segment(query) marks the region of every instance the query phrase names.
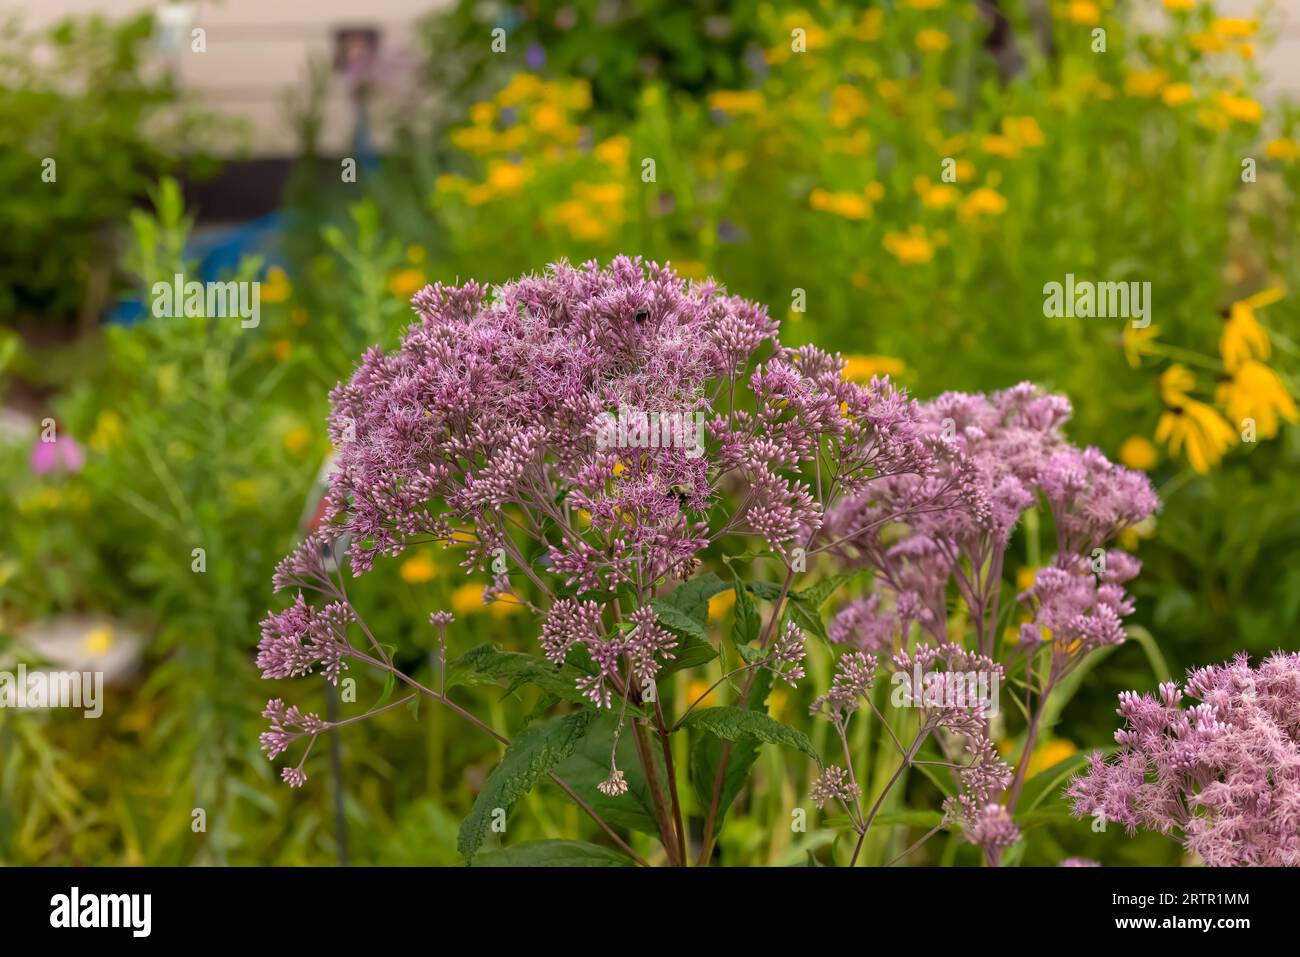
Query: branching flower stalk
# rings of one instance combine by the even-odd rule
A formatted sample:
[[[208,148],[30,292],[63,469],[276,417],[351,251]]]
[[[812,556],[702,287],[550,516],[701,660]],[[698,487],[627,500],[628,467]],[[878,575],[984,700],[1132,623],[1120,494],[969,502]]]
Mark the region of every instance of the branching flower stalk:
[[[664,859],[674,865],[710,863],[736,734],[754,732],[800,742],[765,713],[770,683],[802,681],[806,627],[843,577],[798,589],[809,558],[875,572],[875,592],[848,604],[825,633],[844,646],[831,689],[813,707],[835,725],[846,765],[824,768],[812,796],[844,806],[859,837],[852,864],[889,791],[918,763],[943,764],[961,786],[945,814],[992,854],[1006,843],[1010,810],[994,803],[1013,780],[989,739],[989,702],[917,699],[917,730],[907,746],[866,696],[878,671],[935,670],[1005,676],[994,659],[1006,546],[1020,514],[1043,497],[1057,520],[1058,557],[1020,601],[1033,611],[1012,654],[1031,678],[1042,648],[1054,657],[1039,703],[1087,650],[1124,639],[1118,618],[1132,609],[1118,583],[1136,572],[1136,561],[1102,551],[1103,571],[1088,575],[1093,549],[1156,507],[1145,479],[1065,442],[1059,431],[1069,405],[1026,384],[991,397],[949,394],[923,406],[886,379],[850,382],[842,359],[813,347],[785,348],[765,310],[705,282],[683,282],[667,268],[621,257],[606,267],[560,265],[491,290],[478,284],[428,286],[412,299],[417,316],[396,352],[368,351],[351,379],[333,389],[330,434],[338,449],[323,528],[279,565],[274,585],[297,592],[290,607],[265,619],[257,660],[265,678],[283,679],[319,672],[331,684],[356,662],[429,696],[511,748],[505,737],[451,699],[447,679],[448,613],[433,614],[443,672],[438,692],[398,669],[321,558],[344,546],[352,576],[419,543],[460,549],[466,571],[491,574],[483,601],[516,603],[540,619],[535,674],[566,674],[555,721],[587,734],[598,716],[617,711],[609,774],[593,791],[627,801],[630,772],[643,777]],[[728,586],[738,595],[734,645],[741,661],[673,716],[658,679],[715,653],[705,634],[701,604]],[[671,741],[675,733],[710,734],[723,727],[697,854],[689,847]],[[845,728],[866,700],[899,750],[899,770],[865,814]],[[271,756],[394,706],[330,724],[275,701],[263,745]],[[725,546],[776,558],[787,572],[781,584],[720,579],[704,568]],[[645,862],[552,767],[573,741],[529,753],[627,855]],[[971,651],[949,629],[949,589],[965,603],[976,634]],[[738,699],[731,708],[701,708],[709,692],[734,680]],[[618,767],[618,741],[626,721],[637,753],[636,768]],[[292,787],[305,781],[305,756],[283,774]],[[935,741],[944,761],[932,761],[922,750]],[[481,839],[470,833],[462,850],[471,857]],[[750,594],[771,604],[764,621]]]

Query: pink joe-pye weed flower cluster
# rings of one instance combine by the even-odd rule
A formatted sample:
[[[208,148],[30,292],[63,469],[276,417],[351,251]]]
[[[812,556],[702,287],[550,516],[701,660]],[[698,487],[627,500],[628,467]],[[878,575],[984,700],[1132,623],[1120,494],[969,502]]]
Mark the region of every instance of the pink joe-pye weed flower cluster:
[[[948,761],[957,764],[959,749],[969,754],[956,772],[962,792],[945,806],[949,816],[994,862],[1010,843],[1014,810],[1050,694],[1088,652],[1125,641],[1122,619],[1135,609],[1122,584],[1136,575],[1141,565],[1133,556],[1103,546],[1158,509],[1156,494],[1144,475],[1111,463],[1098,450],[1070,445],[1062,430],[1072,411],[1067,400],[1024,383],[992,395],[946,393],[920,406],[921,435],[935,450],[934,469],[886,476],[861,494],[844,498],[827,514],[826,531],[833,552],[846,567],[875,570],[873,592],[846,605],[827,629],[831,640],[873,655],[899,650],[892,662],[897,674],[912,668],[914,655],[947,656],[945,672],[978,671],[1000,677],[1023,668],[1029,724],[1015,775],[997,758],[986,720],[938,721],[932,728]],[[1005,559],[1013,532],[1030,509],[1046,512],[1055,528],[1055,553],[1017,600],[1027,620],[1008,636],[1002,628]],[[965,640],[985,660],[978,666],[952,658]],[[935,646],[908,653],[905,649],[914,631]],[[989,804],[1009,786],[1006,806]],[[962,608],[954,632],[954,594]],[[905,764],[916,751],[901,747]],[[990,660],[1000,646],[999,664]]]
[[[824,632],[843,649],[830,688],[812,706],[836,728],[844,753],[813,784],[812,799],[842,804],[859,836],[854,860],[888,790],[922,757],[951,771],[958,794],[945,805],[945,825],[959,826],[993,863],[1018,835],[1012,815],[1034,737],[1033,723],[1017,770],[1000,759],[989,728],[996,701],[919,701],[918,731],[894,736],[900,768],[871,809],[863,808],[846,727],[863,708],[883,720],[872,694],[877,673],[921,670],[1003,677],[1023,666],[1037,714],[1058,680],[1091,649],[1124,640],[1120,620],[1133,609],[1121,583],[1138,572],[1136,560],[1103,546],[1157,507],[1146,479],[1064,439],[1069,402],[1026,383],[990,396],[949,393],[922,404],[887,379],[851,382],[840,357],[811,346],[785,348],[767,311],[708,282],[684,282],[667,267],[621,256],[607,266],[558,264],[500,287],[428,285],[412,299],[416,317],[397,349],[367,351],[351,379],[333,389],[329,430],[338,452],[327,495],[325,525],[277,566],[274,586],[296,592],[291,606],[263,621],[257,664],[268,679],[300,677],[317,671],[334,684],[352,662],[387,673],[505,743],[501,734],[451,700],[445,684],[449,614],[433,615],[445,683],[435,689],[400,671],[348,597],[340,547],[354,577],[416,544],[460,549],[466,571],[491,575],[483,601],[519,603],[535,615],[542,664],[575,674],[570,706],[617,713],[619,734],[626,718],[668,743],[708,694],[671,714],[650,688],[698,636],[666,602],[692,578],[715,593],[728,584],[702,569],[727,541],[769,555],[785,566],[785,584],[734,582],[771,604],[769,620],[755,623],[731,679],[745,708],[760,673],[793,685],[804,679],[806,627],[789,609],[810,605],[792,583],[806,568],[874,571],[872,591],[849,602]],[[1024,512],[1042,508],[1054,524],[1058,553],[1019,600],[1027,620],[1014,641],[999,642],[1005,552]],[[284,776],[295,787],[305,780],[305,758],[317,736],[401,704],[397,701],[332,725],[277,702],[269,704],[263,746],[273,758],[305,740],[304,758]],[[689,851],[670,772],[671,805],[655,809],[667,858],[683,864]],[[730,745],[724,747],[699,857],[707,862]],[[615,746],[602,794],[621,797],[629,788]],[[580,801],[609,837],[639,860],[616,832]],[[697,434],[658,426],[688,420],[703,423]]]
[[[1300,866],[1300,654],[1277,652],[1252,669],[1245,653],[1225,664],[1192,670],[1184,684],[1163,683],[1156,694],[1121,693],[1118,712],[1125,724],[1115,735],[1120,750],[1108,759],[1094,752],[1087,772],[1073,778],[1068,789],[1076,813],[1123,825],[1131,835],[1140,827],[1179,837],[1186,848],[1210,866]],[[1185,696],[1197,703],[1184,705]]]

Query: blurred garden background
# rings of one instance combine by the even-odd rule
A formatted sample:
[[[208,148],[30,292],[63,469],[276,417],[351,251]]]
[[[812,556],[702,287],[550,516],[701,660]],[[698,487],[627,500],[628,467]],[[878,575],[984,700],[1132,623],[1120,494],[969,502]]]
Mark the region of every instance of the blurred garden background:
[[[768,305],[788,343],[813,341],[846,354],[853,377],[887,372],[922,397],[1036,381],[1074,402],[1071,437],[1153,477],[1164,511],[1124,542],[1144,562],[1128,644],[1094,656],[1084,680],[1038,745],[1041,769],[1111,742],[1116,695],[1233,655],[1300,649],[1300,435],[1294,398],[1300,369],[1300,107],[1300,10],[1287,3],[1180,0],[981,0],[426,2],[79,2],[0,3],[0,663],[105,672],[105,714],[0,709],[0,864],[457,864],[456,829],[499,750],[441,719],[398,709],[352,728],[307,790],[283,788],[257,746],[267,692],[252,664],[272,569],[310,522],[327,453],[327,393],[371,344],[394,345],[411,316],[409,296],[432,280],[500,282],[550,263],[639,254]],[[485,642],[533,648],[538,624],[516,607],[482,604],[483,578],[432,547],[391,560],[396,574],[359,579],[356,596],[413,668],[435,651],[428,613],[454,609],[453,655]],[[783,824],[806,799],[809,767],[766,750],[719,843],[726,864],[800,864],[830,835],[814,823],[804,835]],[[1062,802],[1022,862],[1045,865],[1079,854],[1116,866],[1182,862],[1174,841],[1071,821]],[[176,275],[261,281],[261,322],[152,316],[148,290]],[[1044,316],[1043,286],[1077,278],[1151,283],[1151,322]],[[580,834],[588,824],[530,794],[519,826],[538,838]],[[508,728],[501,687],[458,688],[495,727]],[[1007,588],[1025,587],[1040,556],[1028,536]],[[911,858],[917,864],[967,863],[952,841]],[[812,690],[772,698],[790,716],[805,714]],[[714,599],[711,627],[729,628],[726,601]]]

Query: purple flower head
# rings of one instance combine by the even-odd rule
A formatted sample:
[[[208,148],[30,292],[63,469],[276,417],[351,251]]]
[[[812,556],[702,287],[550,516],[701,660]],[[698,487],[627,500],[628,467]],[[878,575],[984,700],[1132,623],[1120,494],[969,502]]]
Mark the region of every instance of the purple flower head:
[[[1190,672],[1184,686],[1167,682],[1154,694],[1123,693],[1118,712],[1126,723],[1115,735],[1120,750],[1108,760],[1095,753],[1086,772],[1071,779],[1067,792],[1076,813],[1122,824],[1131,835],[1140,827],[1179,837],[1186,848],[1211,866],[1300,866],[1300,654],[1277,652],[1253,669],[1244,653],[1224,665],[1200,668]],[[1184,695],[1198,703],[1183,706]]]

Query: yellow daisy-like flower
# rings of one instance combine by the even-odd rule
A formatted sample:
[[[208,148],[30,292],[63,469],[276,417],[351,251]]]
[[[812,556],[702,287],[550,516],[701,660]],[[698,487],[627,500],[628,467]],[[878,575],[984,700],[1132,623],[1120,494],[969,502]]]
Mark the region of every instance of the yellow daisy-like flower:
[[[717,621],[723,618],[735,602],[735,593],[733,589],[728,589],[717,594],[710,598],[708,604],[708,617],[710,621]]]
[[[931,261],[934,255],[934,246],[927,237],[923,228],[919,226],[912,226],[907,233],[892,231],[885,234],[883,241],[884,248],[904,264],[919,264]]]
[[[483,592],[482,584],[466,583],[453,590],[451,597],[452,610],[459,615],[468,615],[482,612],[485,607],[482,600]]]
[[[407,300],[425,285],[425,278],[422,272],[416,269],[406,268],[398,270],[391,274],[388,280],[388,289],[393,295]]]
[[[292,294],[292,285],[286,272],[278,266],[273,266],[267,271],[265,280],[260,284],[259,291],[261,302],[277,303],[286,300]]]
[[[1252,36],[1258,28],[1258,21],[1239,18],[1218,18],[1211,22],[1210,28],[1213,33],[1221,37],[1235,39],[1242,39]]]
[[[1129,323],[1124,326],[1122,336],[1124,353],[1129,366],[1135,369],[1141,367],[1141,356],[1155,352],[1151,345],[1158,335],[1160,327],[1154,324],[1150,324],[1142,328],[1135,327]]]
[[[854,193],[832,192],[819,188],[813,190],[810,195],[810,205],[813,209],[831,213],[846,219],[857,220],[868,218],[872,212],[871,202],[866,195]]]
[[[310,447],[312,439],[312,432],[307,426],[299,426],[289,430],[283,437],[282,443],[287,451],[296,458],[301,457]]]
[[[1271,350],[1268,334],[1258,321],[1255,311],[1277,302],[1284,296],[1283,289],[1274,287],[1233,303],[1220,340],[1220,354],[1229,373],[1233,373],[1245,362],[1253,358],[1264,360],[1269,358]]]
[[[1246,123],[1259,123],[1263,116],[1263,109],[1260,103],[1248,97],[1235,96],[1225,93],[1219,93],[1214,100],[1223,113],[1234,120]]]
[[[1293,423],[1300,417],[1294,400],[1274,371],[1260,362],[1248,360],[1237,369],[1232,378],[1221,383],[1217,391],[1217,398],[1231,420],[1239,424],[1245,419],[1254,419],[1258,438],[1272,438],[1276,436],[1280,419]]]
[[[1288,162],[1300,158],[1300,143],[1293,139],[1287,138],[1277,138],[1270,141],[1266,146],[1266,155],[1271,159],[1276,159]]]
[[[686,700],[693,703],[699,698],[699,707],[709,707],[716,701],[716,689],[710,689],[710,682],[704,679],[697,678],[689,682],[686,692]]]
[[[941,52],[947,49],[951,42],[947,34],[940,30],[932,28],[925,28],[918,32],[916,39],[917,48],[924,52]]]
[[[901,359],[882,355],[873,355],[854,354],[845,356],[845,365],[841,376],[846,380],[867,383],[875,376],[899,376],[905,371],[906,365]]]
[[[593,150],[593,154],[598,161],[612,168],[620,169],[626,166],[630,152],[630,141],[628,137],[621,135],[615,135],[599,143]]]
[[[1027,769],[1027,775],[1031,777],[1040,771],[1050,768],[1078,752],[1077,746],[1068,741],[1060,739],[1055,739],[1039,746],[1030,757]]]
[[[493,161],[489,164],[486,182],[488,186],[498,194],[512,194],[518,192],[531,175],[530,169],[524,163],[515,163],[504,161]]]
[[[945,208],[955,204],[962,197],[960,192],[953,184],[944,183],[934,184],[927,177],[919,176],[914,179],[914,187],[921,199],[923,205],[927,208],[936,209]]]
[[[710,109],[732,115],[740,115],[745,114],[752,115],[761,113],[766,108],[766,103],[762,93],[756,90],[741,90],[735,91],[719,90],[710,94],[708,100]]]
[[[1158,451],[1156,446],[1145,437],[1134,435],[1126,439],[1121,445],[1119,451],[1120,462],[1126,467],[1135,470],[1148,471],[1154,467],[1158,460]]]
[[[1002,134],[1017,145],[1026,148],[1042,147],[1045,143],[1045,136],[1036,118],[1032,116],[1007,116],[1002,119],[1001,124]]]
[[[1091,0],[1071,0],[1067,8],[1067,15],[1071,22],[1082,25],[1095,25],[1100,22],[1101,14],[1100,9],[1096,3]]]
[[[83,638],[83,647],[86,652],[92,655],[103,655],[112,649],[115,640],[114,629],[109,625],[102,625],[88,631]]]
[[[1194,90],[1188,83],[1171,83],[1161,91],[1161,99],[1167,106],[1174,107],[1183,105],[1191,101],[1194,97]]]
[[[985,186],[975,189],[963,200],[959,212],[960,218],[964,221],[970,221],[981,216],[999,216],[1006,212],[1007,206],[1007,201],[1005,197],[994,189]]]
[[[1186,393],[1195,385],[1195,379],[1185,367],[1175,363],[1162,375],[1160,382],[1161,395],[1168,407],[1159,420],[1155,436],[1156,442],[1167,442],[1172,456],[1183,452],[1190,466],[1198,473],[1205,474],[1219,462],[1238,437],[1233,428],[1208,404],[1192,398]]]
[[[1168,10],[1176,12],[1185,12],[1194,9],[1196,0],[1163,0],[1164,7]]]
[[[1186,367],[1179,363],[1174,363],[1161,374],[1159,381],[1159,386],[1161,397],[1165,404],[1175,404],[1186,398],[1188,394],[1195,386],[1195,377]]]
[[[1129,96],[1148,98],[1159,95],[1168,82],[1168,74],[1164,69],[1156,68],[1150,70],[1130,72],[1126,78],[1124,88]]]
[[[1021,148],[1014,140],[1007,136],[996,134],[987,134],[981,140],[980,146],[986,153],[1004,158],[1014,158],[1020,154]]]

